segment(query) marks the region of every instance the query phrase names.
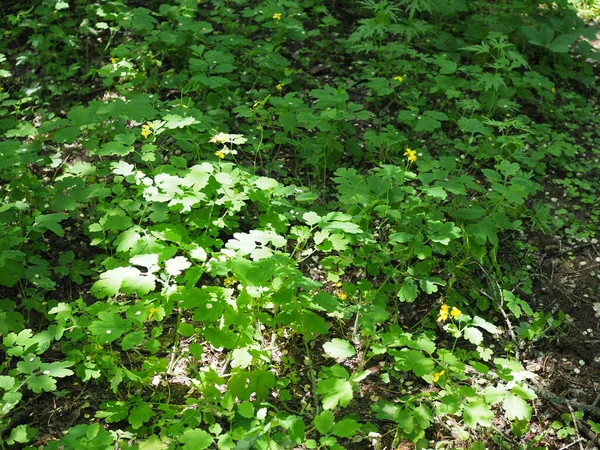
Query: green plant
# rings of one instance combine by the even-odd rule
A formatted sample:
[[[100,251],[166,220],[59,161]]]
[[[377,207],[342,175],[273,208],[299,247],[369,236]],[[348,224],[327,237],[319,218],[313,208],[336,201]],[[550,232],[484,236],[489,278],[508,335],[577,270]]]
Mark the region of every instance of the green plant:
[[[71,449],[129,446],[144,448],[346,448],[352,445],[399,447],[405,440],[426,449],[433,433],[472,442],[472,449],[491,445],[536,448],[543,436],[524,442],[536,397],[519,357],[543,338],[548,346],[566,328],[566,315],[537,309],[528,302],[535,292],[534,265],[541,259],[535,233],[556,233],[568,240],[595,234],[598,124],[592,61],[598,56],[585,40],[592,33],[563,1],[541,7],[533,2],[366,1],[362,2],[175,0],[136,7],[126,2],[75,2],[46,0],[31,8],[14,4],[1,6],[0,84],[0,331],[4,358],[0,370],[0,442]],[[38,402],[55,402],[66,410],[86,409],[66,430],[52,429],[49,419],[20,423]],[[491,428],[498,414],[510,424],[511,433]],[[65,401],[77,390],[87,403]],[[573,435],[565,417],[560,439]]]

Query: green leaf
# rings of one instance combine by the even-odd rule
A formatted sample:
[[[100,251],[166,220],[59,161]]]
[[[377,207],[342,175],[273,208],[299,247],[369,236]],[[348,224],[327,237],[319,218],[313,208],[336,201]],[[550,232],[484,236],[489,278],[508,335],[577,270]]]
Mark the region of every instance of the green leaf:
[[[97,314],[100,320],[94,321],[92,323],[89,327],[89,329],[93,335],[98,337],[98,341],[102,344],[106,344],[114,341],[131,329],[131,323],[118,315],[116,312],[104,311]]]
[[[168,448],[168,444],[164,442],[157,436],[154,435],[143,441],[139,442],[138,446],[139,450],[165,450]]]
[[[383,402],[372,406],[376,413],[376,418],[383,420],[388,420],[397,423],[400,428],[402,428],[405,433],[411,433],[414,428],[414,417],[413,413],[408,411],[397,405],[387,402]]]
[[[175,277],[180,275],[183,271],[191,267],[191,263],[185,257],[181,256],[177,256],[166,261],[165,264],[165,269],[168,274]]]
[[[444,200],[448,197],[446,192],[442,187],[438,186],[434,186],[430,187],[426,186],[421,189],[429,196],[440,199],[440,200]]]
[[[14,377],[8,376],[0,376],[0,388],[4,389],[5,390],[11,390],[14,386],[16,381]]]
[[[517,385],[512,388],[510,392],[517,395],[522,398],[528,400],[533,400],[537,398],[537,396],[535,392],[531,389],[525,386],[519,385]]]
[[[478,316],[474,316],[473,319],[472,324],[487,331],[492,334],[497,334],[499,331],[498,327],[485,320]]]
[[[488,404],[492,404],[492,405],[501,401],[505,398],[507,394],[505,386],[487,386],[484,391],[484,396],[485,400]]]
[[[354,234],[359,234],[363,232],[363,231],[359,225],[351,222],[339,221],[330,221],[332,222],[321,223],[321,230],[338,230],[343,231],[347,233]]]
[[[212,436],[208,433],[202,430],[198,429],[191,429],[184,432],[182,436],[179,439],[180,442],[184,444],[183,449],[188,450],[202,450],[206,449],[213,444],[214,440]]]
[[[112,155],[121,156],[125,156],[134,151],[135,148],[131,145],[127,145],[120,142],[116,142],[112,141],[104,144],[99,148],[92,153],[98,156],[114,156]]]
[[[315,225],[322,219],[319,215],[312,211],[309,212],[305,213],[304,213],[302,217],[302,218],[305,222],[306,223],[311,226]]]
[[[100,280],[95,282],[89,291],[98,298],[104,298],[110,296],[114,296],[121,290],[126,293],[136,293],[139,295],[145,295],[156,288],[155,283],[156,277],[150,273],[142,273],[139,269],[132,267],[119,267],[105,272],[100,275]]]
[[[147,32],[151,31],[154,27],[154,25],[157,21],[151,14],[152,12],[145,8],[139,7],[132,10],[132,15],[131,26],[136,30]]]
[[[259,189],[264,190],[269,190],[277,188],[279,186],[279,182],[276,180],[272,178],[264,177],[260,177],[254,181],[254,185],[258,187]]]
[[[435,363],[432,359],[425,356],[420,352],[422,351],[403,349],[400,351],[390,351],[390,353],[395,359],[394,367],[399,370],[404,371],[412,370],[417,376],[424,376],[433,373]]]
[[[43,362],[39,370],[44,374],[57,378],[62,378],[73,375],[75,373],[66,367],[74,366],[74,362],[70,361],[64,361],[60,362],[56,362],[47,364]]]
[[[135,173],[135,166],[124,161],[118,161],[120,162],[115,162],[111,163],[112,171],[114,174],[119,175],[126,177]]]
[[[318,415],[313,419],[313,424],[314,423],[317,430],[322,434],[327,434],[332,428],[335,420],[334,416],[332,412],[328,410],[324,410]]]
[[[245,286],[265,286],[272,276],[274,265],[273,261],[270,259],[264,259],[257,261],[249,261],[244,259],[231,260],[229,264],[236,278]]]
[[[276,383],[275,376],[273,373],[267,370],[258,370],[254,371],[239,371],[232,375],[228,384],[228,389],[231,394],[238,397],[241,400],[248,400],[254,392],[259,399],[267,398],[271,392]]]
[[[133,429],[137,429],[141,427],[145,423],[149,421],[153,413],[152,409],[148,403],[142,403],[131,409],[129,415],[128,420],[131,425]]]
[[[506,414],[507,419],[512,420],[518,419],[518,420],[531,418],[532,409],[530,405],[522,398],[518,396],[513,394],[509,394],[505,399],[503,404],[503,408]]]
[[[443,286],[447,283],[440,278],[436,277],[428,277],[430,278],[423,279],[418,282],[423,292],[430,294],[434,293],[438,291],[438,286]]]
[[[232,353],[231,366],[237,368],[241,368],[245,369],[251,365],[253,357],[248,350],[248,348],[237,348],[239,349],[234,349]]]
[[[145,335],[143,331],[137,331],[126,334],[121,343],[122,349],[126,351],[131,349],[139,345],[143,342]]]
[[[467,232],[475,237],[475,241],[480,245],[485,245],[486,241],[489,241],[494,247],[499,243],[499,239],[497,233],[496,227],[490,218],[486,217],[475,224],[470,224],[467,228]]]
[[[477,425],[486,426],[491,426],[491,420],[493,419],[494,415],[488,405],[482,400],[476,400],[465,405],[463,413],[463,417],[465,425],[472,428],[476,428]]]
[[[590,427],[591,431],[592,431],[597,434],[600,434],[600,423],[595,423],[595,422],[591,420],[588,420],[586,421]]]
[[[463,331],[465,339],[476,345],[479,345],[483,340],[483,335],[480,330],[474,327],[466,327]]]
[[[432,241],[439,243],[443,245],[448,245],[451,240],[461,238],[461,229],[452,222],[428,221],[427,224],[430,230],[429,236]]]
[[[0,416],[4,416],[9,412],[20,402],[22,398],[22,394],[19,392],[6,392],[3,396],[0,402]]]
[[[39,357],[33,358],[26,358],[26,360],[20,361],[17,364],[17,368],[18,372],[25,374],[33,374],[41,365],[41,361]],[[20,335],[23,333],[21,331]]]
[[[352,419],[342,419],[341,421],[337,422],[331,431],[331,434],[340,437],[350,437],[355,435],[357,431],[361,428],[361,424],[356,421]]]
[[[343,407],[348,406],[353,397],[352,384],[345,380],[337,378],[332,378],[330,379],[325,379],[318,383],[316,391],[323,396],[322,399],[323,409],[330,410],[335,408],[339,405]]]
[[[27,443],[35,437],[37,433],[37,429],[31,427],[25,424],[26,425],[19,425],[12,429],[6,441],[8,445],[13,445],[16,443]]]
[[[50,392],[56,390],[56,384],[55,379],[47,375],[37,375],[29,378],[27,382],[28,387],[31,391],[35,393],[39,393],[43,391]]]
[[[57,213],[53,214],[40,215],[35,218],[35,221],[33,227],[34,230],[49,230],[53,232],[60,237],[64,237],[65,233],[63,229],[58,223],[69,217],[67,214]]]
[[[101,405],[101,410],[97,411],[95,415],[96,418],[101,418],[108,423],[113,423],[118,422],[127,418],[129,414],[130,406],[130,402],[120,401],[109,401]]]
[[[458,124],[461,130],[468,133],[475,134],[479,133],[480,134],[487,136],[491,134],[491,128],[487,127],[480,121],[476,119],[470,119],[464,117],[458,120]]]
[[[413,279],[411,278],[405,278],[401,287],[397,294],[400,301],[405,302],[411,303],[417,298],[418,292],[418,288]]]
[[[422,115],[417,117],[417,121],[413,128],[415,132],[428,131],[433,131],[441,127],[440,121],[448,120],[448,117],[443,113],[435,111],[425,111]]]
[[[427,429],[431,424],[434,420],[433,414],[431,410],[425,403],[421,403],[420,405],[413,410],[414,417],[415,421],[419,424],[420,428]]]
[[[250,402],[244,402],[238,405],[238,412],[242,417],[247,418],[249,419],[254,417],[255,409],[254,405]]]
[[[569,34],[564,34],[557,37],[551,44],[547,46],[552,52],[559,53],[565,53],[569,51],[569,47],[578,39],[578,35],[574,34],[573,35]]]
[[[189,351],[192,356],[196,359],[200,359],[201,358],[203,353],[204,353],[204,349],[202,345],[197,343],[193,343],[189,345]]]
[[[169,129],[182,128],[195,124],[200,123],[195,118],[191,117],[182,117],[178,115],[173,114],[171,115],[167,115],[162,118],[165,122],[164,127]]]
[[[356,351],[352,344],[345,340],[335,338],[330,341],[322,345],[325,351],[330,357],[341,360],[344,360],[353,356],[356,354]]]

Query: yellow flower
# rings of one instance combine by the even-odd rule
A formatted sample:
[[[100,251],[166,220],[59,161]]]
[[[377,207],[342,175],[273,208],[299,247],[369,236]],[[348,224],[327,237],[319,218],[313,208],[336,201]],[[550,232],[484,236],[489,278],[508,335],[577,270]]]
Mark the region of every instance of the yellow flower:
[[[158,310],[156,308],[152,307],[149,310],[148,320],[149,318],[150,320],[153,316]]]
[[[406,147],[406,152],[405,150],[404,156],[406,156],[408,161],[411,163],[415,161],[416,161],[417,157],[416,151],[411,149],[408,147]]]
[[[274,14],[273,14],[272,18],[277,20],[281,20],[282,16],[281,13],[276,13]]]
[[[440,372],[434,374],[433,377],[433,382],[438,382],[441,376],[443,376],[445,374],[445,370],[441,370]]]
[[[336,296],[342,300],[346,300],[348,298],[347,294],[343,292],[339,292]]]
[[[284,85],[280,83],[276,85],[276,88],[279,92],[280,91],[283,89]]]
[[[142,125],[142,128],[141,133],[144,138],[148,138],[151,134],[152,133],[149,125],[145,124],[146,125]]]
[[[113,65],[117,63],[119,59],[119,58],[112,57],[111,56],[110,61]]]
[[[220,159],[224,159],[225,158],[225,154],[221,151],[220,150],[216,152],[215,151],[215,155],[219,157]]]
[[[450,313],[454,319],[456,319],[462,315],[462,313],[458,308],[454,307],[453,307]]]
[[[448,305],[444,304],[442,304],[440,308],[440,309],[437,321],[439,322],[443,322],[447,320],[449,316],[449,309]]]
[[[223,283],[225,287],[229,287],[235,284],[236,283],[236,279],[233,277],[228,277],[226,278],[225,278]]]
[[[551,90],[552,94],[555,94],[556,92],[556,91],[555,87],[552,87]]]
[[[393,79],[399,82],[403,82],[403,77],[401,76],[396,76],[394,77],[393,78]]]

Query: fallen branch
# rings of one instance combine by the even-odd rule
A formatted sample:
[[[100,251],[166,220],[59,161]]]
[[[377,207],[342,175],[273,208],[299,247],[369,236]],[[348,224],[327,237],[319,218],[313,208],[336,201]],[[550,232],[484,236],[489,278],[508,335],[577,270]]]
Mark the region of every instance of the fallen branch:
[[[543,388],[533,384],[531,386],[534,391],[541,399],[546,400],[559,405],[564,405],[567,409],[567,413],[569,406],[577,410],[583,411],[583,412],[598,418],[600,418],[600,408],[584,403],[580,402],[576,400],[571,400],[557,395]]]

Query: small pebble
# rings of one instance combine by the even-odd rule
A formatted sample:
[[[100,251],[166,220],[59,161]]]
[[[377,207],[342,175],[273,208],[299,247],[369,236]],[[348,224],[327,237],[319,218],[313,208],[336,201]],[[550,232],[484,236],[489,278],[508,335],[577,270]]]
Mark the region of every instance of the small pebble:
[[[579,360],[579,364],[582,366],[586,365],[585,364],[585,361],[583,360]]]
[[[574,371],[574,373],[579,374],[581,372],[579,368],[575,368]]]

